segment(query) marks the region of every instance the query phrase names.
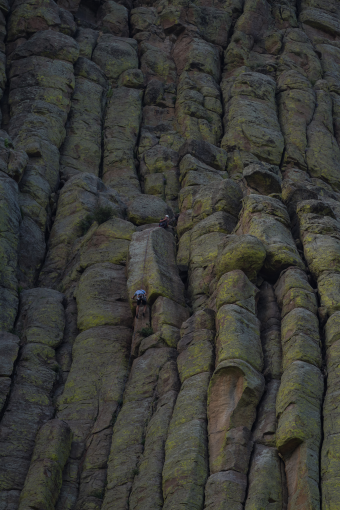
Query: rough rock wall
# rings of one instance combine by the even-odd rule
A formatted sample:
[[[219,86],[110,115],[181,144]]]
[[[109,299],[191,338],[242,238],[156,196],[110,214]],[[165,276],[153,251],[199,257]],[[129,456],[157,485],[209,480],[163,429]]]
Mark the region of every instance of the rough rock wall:
[[[338,510],[340,497],[339,361],[340,357],[340,3],[336,0],[200,0],[189,2],[178,0],[15,0],[9,4],[0,1],[0,87],[1,93],[0,184],[0,510],[225,510]],[[135,318],[134,292],[140,287],[147,291],[148,307]],[[174,222],[164,231],[157,221],[167,213]]]

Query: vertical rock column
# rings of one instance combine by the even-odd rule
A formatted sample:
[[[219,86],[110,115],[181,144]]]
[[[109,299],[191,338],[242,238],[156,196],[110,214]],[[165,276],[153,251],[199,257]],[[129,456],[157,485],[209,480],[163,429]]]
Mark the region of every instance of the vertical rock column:
[[[0,499],[2,507],[7,510],[18,508],[18,503],[20,492],[24,485],[35,443],[36,435],[41,425],[51,419],[54,413],[52,398],[53,389],[57,379],[58,367],[55,357],[55,350],[62,341],[65,321],[63,302],[63,295],[56,291],[48,289],[32,289],[21,293],[21,308],[17,326],[17,331],[21,341],[21,349],[13,381],[13,385],[0,426],[0,455],[1,459],[0,476]]]
[[[18,185],[8,174],[1,171],[0,174],[0,264],[0,330],[9,331],[13,329],[19,303],[18,294],[17,269],[19,240],[19,232],[21,219],[21,215],[18,201],[19,195]],[[5,166],[7,171],[7,164]]]
[[[0,348],[1,352],[0,375],[0,412],[1,412],[6,402],[7,395],[9,394],[11,385],[11,378],[13,374],[14,365],[18,355],[20,339],[15,335],[5,332],[0,332]]]
[[[118,217],[122,217],[122,203],[117,193],[113,190],[103,185],[102,181],[92,174],[85,173],[72,176],[61,190],[59,196],[56,218],[52,228],[48,243],[48,252],[40,276],[39,281],[41,286],[49,286],[54,287],[60,284],[67,273],[67,266],[71,262],[73,254],[73,247],[77,240],[86,234],[86,226],[84,222],[87,216],[94,212],[99,207],[105,207],[111,209],[113,214]],[[91,227],[91,220],[87,227]]]
[[[219,280],[216,295],[216,353],[215,370],[209,386],[208,399],[209,468],[210,473],[205,490],[205,508],[210,509],[232,505],[241,509],[245,500],[247,485],[247,477],[250,455],[252,450],[251,431],[256,415],[256,409],[264,389],[264,379],[261,373],[263,366],[263,356],[260,335],[260,324],[255,314],[255,297],[257,290],[242,271],[236,270],[224,274]]]
[[[20,496],[19,509],[33,509],[38,507],[53,508],[57,500],[61,486],[62,480],[62,472],[70,452],[72,439],[71,432],[68,426],[63,422],[55,419],[49,421],[41,427],[36,437],[34,450],[29,470],[25,482],[25,484]]]
[[[204,488],[208,475],[208,449],[206,416],[207,408],[207,391],[213,367],[214,355],[213,349],[214,333],[214,312],[210,310],[200,310],[182,324],[181,333],[181,338],[178,344],[178,357],[177,362],[181,383],[181,387],[170,424],[165,447],[165,461],[163,471],[163,482],[164,510],[175,509],[185,509],[189,505],[195,509],[202,509],[204,500]]]
[[[73,94],[70,112],[66,126],[66,135],[65,140],[61,148],[60,168],[61,174],[64,179],[79,172],[84,172],[91,173],[98,176],[100,172],[101,155],[103,114],[106,101],[107,81],[105,75],[98,66],[89,59],[82,56],[77,60],[75,67],[75,89]]]
[[[184,275],[189,270],[189,288],[194,310],[205,304],[209,291],[210,275],[205,273],[206,268],[216,255],[217,245],[224,235],[230,233],[235,226],[240,208],[241,191],[236,184],[222,181],[229,175],[225,171],[227,156],[226,152],[218,148],[222,133],[222,109],[219,84],[220,76],[220,52],[217,46],[200,38],[199,27],[199,8],[191,8],[197,17],[196,22],[198,26],[184,31],[177,39],[173,52],[179,78],[175,112],[177,128],[182,137],[188,140],[180,149],[180,182],[182,188],[179,195],[180,216],[178,220],[179,250],[177,261]],[[182,6],[180,17],[184,18],[191,11]],[[194,234],[191,229],[198,223]],[[200,220],[205,220],[200,229]],[[214,8],[208,13],[213,16]]]
[[[227,156],[225,152],[206,142],[188,141],[181,149],[182,160],[180,164],[181,174],[185,175],[183,183],[187,186],[181,189],[180,198],[181,214],[179,218],[177,230],[180,236],[179,249],[177,261],[182,271],[189,271],[189,290],[194,310],[204,306],[209,297],[209,286],[212,280],[212,269],[218,250],[219,243],[223,241],[227,234],[231,234],[237,223],[237,217],[241,209],[242,192],[240,186],[230,179],[226,179],[227,175],[224,171]],[[199,185],[198,182],[204,182],[206,179],[206,184]]]
[[[17,148],[24,149],[30,158],[24,175],[20,183],[20,204],[23,216],[20,233],[20,280],[24,286],[30,286],[35,282],[41,263],[45,255],[45,233],[50,217],[49,201],[51,193],[56,190],[59,180],[59,148],[65,136],[64,126],[70,105],[70,97],[74,87],[73,64],[78,57],[79,51],[77,43],[69,36],[53,31],[44,31],[37,33],[17,48],[11,55],[11,65],[9,73],[10,88],[9,101],[11,112],[9,132]]]
[[[19,234],[21,218],[19,203],[19,192],[18,185],[28,160],[26,153],[21,150],[14,150],[13,142],[7,132],[2,131],[0,137],[0,215],[1,219],[0,228],[0,330],[12,331],[18,308],[18,292],[17,271],[19,240]],[[4,39],[6,35],[6,23],[5,16],[8,12],[9,8],[7,1],[1,3],[0,12],[0,97],[3,97],[6,81],[6,63]]]
[[[281,328],[281,315],[272,284],[264,281],[260,288],[259,298],[257,303],[258,317],[261,323],[261,340],[264,357],[264,368],[263,372],[266,382],[264,394],[257,411],[257,418],[252,433],[252,439],[254,443],[249,472],[248,489],[248,494],[245,507],[248,510],[269,506],[279,510],[286,508],[287,500],[287,493],[286,480],[283,463],[279,456],[276,446],[276,432],[277,428],[276,409],[276,399],[280,384],[282,359],[281,338],[280,332]]]
[[[141,106],[143,82],[141,73],[138,69],[137,42],[133,39],[121,38],[106,34],[101,36],[93,52],[92,60],[102,68],[111,86],[108,93],[108,101],[104,126],[103,182],[114,188],[128,201],[140,193],[140,186],[136,172],[134,155],[141,119]]]
[[[56,273],[44,273],[45,278],[56,276],[55,282],[63,288],[68,299],[68,327],[65,340],[58,353],[63,375],[63,384],[58,391],[58,418],[65,421],[69,426],[73,434],[71,454],[64,471],[62,489],[56,508],[101,508],[106,479],[106,470],[112,433],[112,427],[120,408],[120,403],[128,373],[128,364],[132,331],[132,318],[126,288],[125,265],[130,241],[134,228],[132,224],[117,217],[98,225],[96,221],[79,240],[79,217],[83,212],[79,205],[90,206],[97,203],[110,204],[121,215],[120,208],[109,200],[114,196],[97,177],[89,174],[82,174],[71,177],[63,189],[73,197],[81,198],[73,215],[67,215],[69,202],[60,200],[55,226],[56,244],[52,246],[50,263],[56,259],[64,235],[68,235],[68,250],[66,254],[64,269],[56,267]],[[82,188],[80,183],[93,185]],[[62,225],[70,230],[63,230]]]
[[[164,449],[169,423],[179,387],[176,362],[179,320],[187,318],[183,293],[183,285],[179,277],[175,263],[175,246],[172,234],[159,227],[151,228],[134,233],[129,249],[128,280],[127,285],[130,299],[137,288],[146,288],[149,305],[157,307],[153,323],[156,333],[141,341],[140,346],[134,344],[134,355],[140,354],[133,362],[128,383],[125,390],[121,409],[114,427],[111,450],[108,466],[107,486],[102,509],[116,508],[123,509],[162,508],[163,503],[162,486],[162,472],[164,460]],[[176,316],[168,318],[156,316],[167,304]],[[139,322],[135,318],[135,334]]]
[[[319,328],[315,295],[304,272],[297,268],[288,268],[280,277],[276,285],[276,293],[281,310],[282,322],[281,329],[283,374],[276,402],[276,409],[278,420],[278,428],[276,434],[276,445],[285,462],[288,490],[288,510],[300,505],[306,508],[320,508],[319,475],[319,454],[321,439],[321,408],[323,393],[323,378],[320,370],[321,358]]]
[[[339,222],[326,198],[320,196],[318,200],[307,200],[297,203],[297,211],[299,222],[300,234],[306,259],[312,275],[316,279],[320,301],[319,315],[325,327],[325,342],[327,371],[328,375],[327,382],[327,389],[324,402],[323,415],[323,427],[324,439],[322,447],[321,456],[322,500],[324,507],[330,509],[336,506],[338,490],[337,483],[339,472],[337,465],[337,447],[339,440],[339,429],[337,425],[336,410],[338,399],[337,367],[339,358],[337,351],[337,320],[340,300],[338,287],[339,275],[339,242],[337,238],[339,227]]]
[[[339,140],[339,102],[340,92],[338,81],[340,66],[340,53],[336,43],[340,33],[339,18],[340,14],[339,7],[336,2],[319,2],[315,4],[309,0],[305,0],[301,2],[299,17],[303,30],[315,49],[319,58],[320,78],[314,85],[316,100],[316,106],[312,120],[308,126],[307,131],[308,146],[306,152],[306,159],[308,171],[312,177],[319,178],[328,183],[336,190],[340,190],[339,181],[339,159],[340,155]]]
[[[173,43],[171,35],[167,34],[163,27],[162,18],[159,14],[159,9],[146,5],[134,8],[131,12],[131,28],[134,39],[138,42],[141,66],[144,78],[145,90],[143,105],[143,116],[138,151],[138,157],[140,161],[139,171],[143,189],[146,194],[157,196],[165,200],[175,210],[177,206],[178,190],[178,150],[184,140],[177,132],[174,124],[175,120],[176,85],[177,79],[176,67],[171,54]]]

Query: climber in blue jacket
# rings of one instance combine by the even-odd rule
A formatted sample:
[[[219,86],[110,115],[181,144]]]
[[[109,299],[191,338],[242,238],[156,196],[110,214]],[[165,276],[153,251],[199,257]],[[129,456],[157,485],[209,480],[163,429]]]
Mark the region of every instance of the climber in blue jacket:
[[[144,318],[147,304],[147,296],[146,291],[141,289],[142,290],[137,290],[132,298],[132,301],[136,296],[137,301],[136,316],[137,320],[139,316],[139,308],[140,306],[144,306],[143,312],[143,316]]]

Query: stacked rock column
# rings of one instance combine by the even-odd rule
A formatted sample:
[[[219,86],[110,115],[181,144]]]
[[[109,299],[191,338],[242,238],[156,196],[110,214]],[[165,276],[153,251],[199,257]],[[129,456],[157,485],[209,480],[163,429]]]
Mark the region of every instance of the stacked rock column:
[[[321,362],[321,355],[318,318],[316,314],[317,309],[315,295],[308,281],[306,274],[297,268],[288,268],[280,277],[276,285],[276,293],[281,310],[282,322],[281,330],[283,375],[276,403],[278,422],[278,428],[276,434],[276,445],[285,462],[289,499],[287,508],[294,508],[301,502],[307,508],[319,508],[320,495],[319,488],[319,453],[321,441],[321,407],[323,395],[323,377],[320,370]]]
[[[106,187],[95,175],[85,173],[71,177],[61,191],[56,219],[51,232],[49,253],[41,277],[41,284],[58,286],[64,291],[67,298],[67,325],[63,342],[57,354],[61,372],[57,394],[57,417],[69,425],[73,435],[71,452],[63,474],[63,483],[56,508],[101,508],[106,478],[106,466],[110,448],[113,423],[120,409],[122,396],[128,374],[130,349],[132,333],[132,317],[127,297],[125,270],[129,244],[135,228],[132,224],[122,219],[121,202],[114,191]],[[86,233],[82,232],[82,222],[88,213],[99,207],[109,207],[116,217],[99,225],[95,221]]]
[[[237,270],[223,274],[218,282],[216,296],[216,353],[215,370],[209,386],[208,397],[208,421],[210,474],[205,489],[205,508],[210,509],[231,505],[242,509],[245,499],[247,487],[247,475],[252,448],[251,431],[256,415],[256,410],[264,389],[264,379],[261,373],[263,366],[263,356],[260,335],[260,324],[255,314],[255,298],[257,290],[242,271]]]
[[[209,458],[206,415],[207,411],[207,391],[213,368],[214,358],[213,342],[215,333],[214,314],[213,310],[200,310],[182,324],[181,333],[181,338],[177,346],[178,354],[177,364],[181,383],[180,389],[170,424],[165,447],[165,461],[162,476],[163,482],[164,509],[185,509],[189,503],[195,509],[203,509],[204,501],[204,488],[209,472]]]
[[[110,457],[108,463],[108,476],[103,508],[111,508],[114,503],[116,509],[133,508],[143,508],[145,504],[153,508],[162,508],[163,503],[162,486],[162,472],[164,460],[164,448],[169,424],[179,387],[176,360],[177,355],[176,348],[179,337],[179,327],[188,314],[185,308],[183,285],[178,275],[175,259],[175,242],[172,234],[158,227],[150,227],[133,234],[129,250],[128,277],[127,285],[130,298],[137,288],[146,288],[149,305],[155,307],[155,317],[152,323],[156,330],[154,334],[133,345],[133,352],[136,357],[132,364],[130,375],[124,394],[122,407],[114,427]],[[140,323],[136,318],[135,336]],[[169,311],[165,314],[165,307],[170,307]]]

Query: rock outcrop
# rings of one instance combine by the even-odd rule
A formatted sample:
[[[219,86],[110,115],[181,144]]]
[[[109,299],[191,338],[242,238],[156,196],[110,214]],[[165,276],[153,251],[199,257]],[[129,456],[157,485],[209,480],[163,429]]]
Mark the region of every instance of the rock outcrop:
[[[185,2],[168,0],[103,0],[97,3],[86,0],[2,0],[0,10],[0,510],[335,510],[339,507],[340,449],[339,401],[340,317],[340,8],[336,0],[242,0]],[[145,290],[148,304],[136,303],[135,291]],[[164,216],[169,224],[165,229],[158,225]]]

